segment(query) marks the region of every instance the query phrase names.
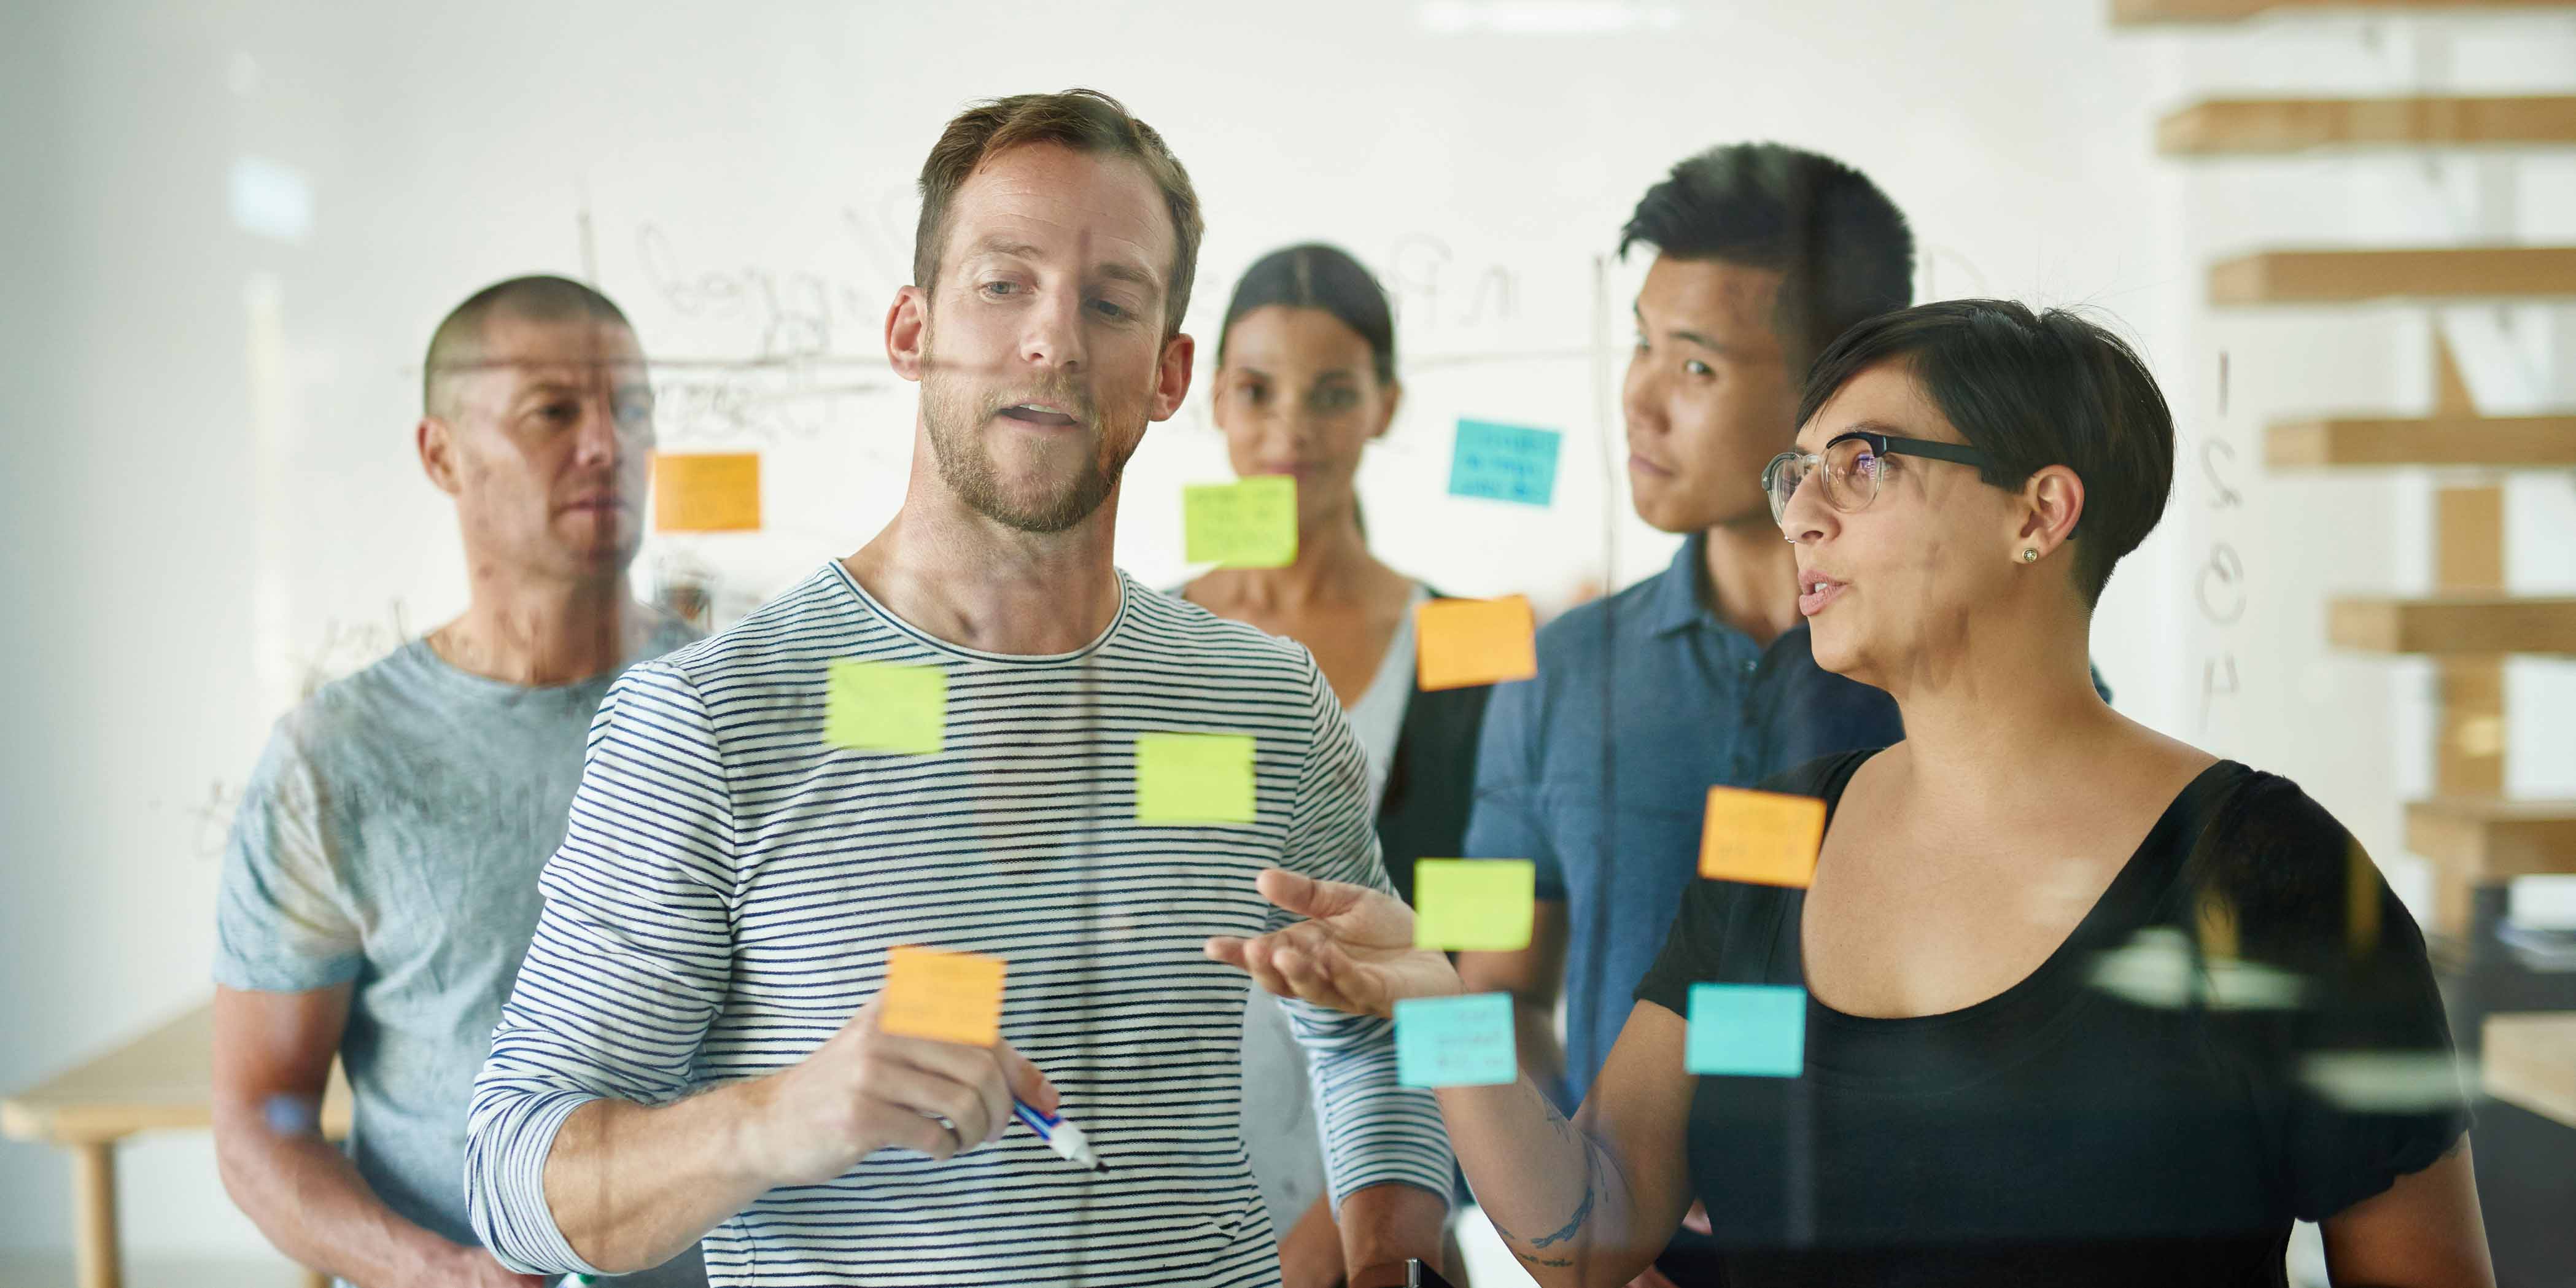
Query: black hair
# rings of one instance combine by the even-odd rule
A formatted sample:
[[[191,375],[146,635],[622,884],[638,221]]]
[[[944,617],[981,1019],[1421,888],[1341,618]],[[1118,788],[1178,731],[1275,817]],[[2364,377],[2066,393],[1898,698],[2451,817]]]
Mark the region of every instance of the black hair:
[[[2131,345],[2105,327],[2064,309],[2038,312],[2008,299],[1958,299],[1920,305],[1864,321],[1835,340],[1815,362],[1802,392],[1796,423],[1805,426],[1842,387],[1871,367],[1902,361],[1924,392],[1968,442],[1994,460],[1985,482],[2016,489],[2041,468],[2064,464],[2084,483],[2084,503],[2073,541],[2075,582],[2088,608],[2097,603],[2116,563],[2139,545],[2161,518],[2171,491],[2176,438],[2169,407],[2147,366]]]
[[[1620,253],[1641,242],[1667,256],[1687,260],[1718,259],[1784,273],[1773,322],[1793,374],[1802,371],[1834,338],[1864,319],[1911,303],[1914,256],[1913,238],[1903,213],[1863,173],[1832,158],[1775,143],[1743,143],[1717,147],[1685,159],[1645,193],[1621,231]]]
[[[626,316],[612,300],[585,283],[554,275],[528,275],[501,281],[481,289],[450,311],[435,330],[424,361],[423,389],[424,411],[431,415],[448,415],[443,395],[447,378],[478,362],[484,324],[496,311],[539,322],[597,320],[632,328]]]
[[[1325,310],[1361,336],[1371,349],[1375,374],[1382,384],[1395,383],[1396,352],[1393,320],[1388,298],[1377,278],[1345,250],[1323,243],[1306,243],[1271,252],[1254,263],[1239,280],[1230,299],[1218,337],[1217,352],[1220,367],[1232,327],[1242,316],[1260,308],[1274,305]]]

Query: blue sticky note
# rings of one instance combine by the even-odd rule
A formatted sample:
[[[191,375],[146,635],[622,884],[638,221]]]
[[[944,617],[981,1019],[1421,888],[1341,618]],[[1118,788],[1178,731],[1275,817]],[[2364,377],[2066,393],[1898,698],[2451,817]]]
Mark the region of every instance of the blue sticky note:
[[[1691,987],[1685,1060],[1687,1071],[1694,1074],[1783,1077],[1798,1077],[1802,1072],[1807,993],[1796,986],[1695,983]]]
[[[1516,1081],[1518,1073],[1511,998],[1508,993],[1497,992],[1454,997],[1399,999],[1394,1008],[1399,1081],[1402,1086],[1422,1088],[1468,1085],[1500,1085]]]
[[[1457,422],[1449,493],[1458,496],[1486,498],[1544,507],[1551,502],[1561,437],[1556,431],[1463,419]]]

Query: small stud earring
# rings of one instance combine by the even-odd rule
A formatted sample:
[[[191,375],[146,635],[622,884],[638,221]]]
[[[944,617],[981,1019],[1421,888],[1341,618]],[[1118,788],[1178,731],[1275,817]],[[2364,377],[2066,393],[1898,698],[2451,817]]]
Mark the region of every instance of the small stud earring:
[[[2039,556],[2039,552],[2034,548],[2026,548],[2022,553],[2022,561],[2026,563],[2035,562]]]

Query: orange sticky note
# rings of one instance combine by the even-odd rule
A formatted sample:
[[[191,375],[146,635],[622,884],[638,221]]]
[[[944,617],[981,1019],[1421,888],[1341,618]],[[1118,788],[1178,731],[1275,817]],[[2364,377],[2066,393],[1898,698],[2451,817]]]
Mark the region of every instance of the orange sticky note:
[[[748,531],[761,528],[760,457],[757,453],[656,453],[652,464],[656,532]]]
[[[1810,885],[1826,821],[1825,803],[1817,798],[1717,786],[1710,789],[1706,808],[1699,874],[1703,878],[1802,888]]]
[[[1534,612],[1525,596],[1515,595],[1493,600],[1428,600],[1417,609],[1418,687],[1426,691],[1490,684],[1536,676]]]
[[[890,951],[878,1022],[885,1032],[975,1046],[993,1046],[998,1040],[1006,962],[999,958],[913,946],[897,946]]]

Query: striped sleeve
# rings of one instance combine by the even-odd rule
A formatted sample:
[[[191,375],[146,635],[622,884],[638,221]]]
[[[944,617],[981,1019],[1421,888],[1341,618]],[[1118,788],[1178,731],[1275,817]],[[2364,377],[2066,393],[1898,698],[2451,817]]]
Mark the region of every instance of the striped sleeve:
[[[599,1272],[580,1258],[559,1231],[544,1197],[544,1169],[556,1132],[578,1106],[602,1097],[659,1105],[686,1092],[698,1046],[724,997],[732,963],[734,823],[724,766],[705,705],[687,678],[667,666],[645,663],[614,683],[592,724],[584,772],[572,806],[565,841],[544,870],[540,921],[470,1098],[465,1183],[474,1230],[506,1266],[524,1273]]]
[[[1348,1015],[1296,999],[1282,999],[1291,1026],[1306,1051],[1317,1104],[1331,1198],[1336,1212],[1349,1193],[1386,1183],[1408,1184],[1447,1197],[1455,1161],[1431,1091],[1399,1086],[1392,1021],[1380,1018]],[[1364,754],[1324,678],[1308,656],[1305,665],[1314,733],[1299,780],[1282,865],[1307,876],[1366,885],[1392,894],[1374,830]],[[1270,930],[1286,925],[1291,916],[1275,909]]]

